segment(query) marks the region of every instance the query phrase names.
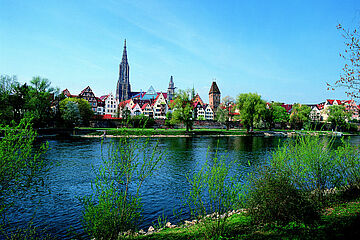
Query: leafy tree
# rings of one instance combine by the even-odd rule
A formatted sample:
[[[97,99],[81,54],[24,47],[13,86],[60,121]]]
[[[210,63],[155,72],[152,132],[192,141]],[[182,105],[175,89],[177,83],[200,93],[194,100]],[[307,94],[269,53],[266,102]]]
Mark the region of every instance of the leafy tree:
[[[230,123],[229,119],[230,115],[228,109],[221,104],[220,105],[217,109],[215,116],[216,120],[217,121],[226,125],[226,130],[229,130]]]
[[[347,121],[350,119],[351,115],[350,113],[346,111],[345,106],[338,105],[335,105],[328,107],[326,110],[328,114],[328,117],[327,122],[333,123],[332,124],[334,127],[335,125],[335,131],[337,131],[337,128],[340,127],[344,129],[345,129],[347,125]]]
[[[170,107],[173,109],[172,119],[170,121],[171,124],[183,123],[186,127],[186,131],[188,131],[192,129],[193,122],[192,115],[192,101],[190,98],[190,91],[179,90],[179,92],[177,93],[173,102]]]
[[[232,120],[232,116],[231,113],[233,112],[234,106],[234,102],[235,102],[233,98],[229,96],[225,96],[222,100],[222,102],[219,107],[218,107],[215,115],[215,119],[219,122],[223,123],[226,125],[226,129],[229,130],[230,126],[230,121]]]
[[[14,117],[13,112],[13,108],[10,103],[10,99],[12,94],[14,90],[14,86],[18,84],[16,76],[1,75],[0,78],[0,123],[1,123],[5,124],[10,122]]]
[[[171,124],[172,114],[173,113],[169,111],[166,113],[166,117],[165,124],[167,127],[172,127],[173,124]]]
[[[292,112],[290,116],[290,122],[296,130],[297,129],[301,129],[305,123],[309,122],[310,118],[309,113],[310,115],[311,109],[310,107],[306,105],[302,105],[298,103],[297,103],[293,105]]]
[[[20,121],[19,125],[13,126],[8,126],[3,127],[4,135],[0,142],[0,229],[3,224],[7,223],[6,214],[9,208],[17,197],[22,196],[32,187],[37,187],[45,182],[44,181],[45,174],[49,169],[49,165],[41,158],[48,148],[48,144],[43,144],[39,147],[34,148],[34,143],[37,135],[30,124],[31,120],[26,118]]]
[[[286,109],[281,106],[281,103],[276,102],[272,102],[272,103],[267,104],[263,114],[263,119],[267,128],[270,129],[274,128],[275,124],[276,123],[280,123],[282,124],[287,122],[289,118],[288,113],[287,115]]]
[[[63,100],[61,100],[59,105],[60,107],[60,112],[63,117],[66,111],[66,107],[68,102],[73,102],[77,104],[79,110],[82,123],[83,124],[87,126],[88,124],[89,126],[89,122],[94,113],[93,112],[90,105],[86,100],[79,98],[67,98]]]
[[[48,125],[51,120],[52,122],[53,112],[51,106],[54,96],[59,90],[51,87],[51,83],[48,79],[37,76],[32,79],[30,83],[31,87],[29,91],[29,101],[28,103],[30,112],[34,118],[34,122],[35,126],[44,126]]]
[[[359,29],[355,28],[352,30],[345,29],[340,23],[337,27],[342,33],[342,35],[344,38],[346,47],[344,53],[339,55],[347,62],[343,68],[343,73],[340,77],[340,79],[335,82],[334,86],[328,84],[328,91],[331,87],[334,91],[334,87],[342,87],[346,88],[345,93],[349,96],[355,98],[360,98],[360,48],[359,39],[360,41]]]
[[[248,132],[253,129],[254,125],[255,122],[259,122],[261,118],[261,116],[265,109],[266,104],[264,103],[266,102],[261,99],[261,96],[256,93],[243,93],[238,96],[237,101],[237,106],[240,111],[240,118],[242,122],[242,124],[246,127]]]
[[[78,106],[79,105],[75,102],[70,101],[68,102],[67,102],[65,107],[63,111],[63,115],[62,116],[67,126],[73,127],[81,124],[81,119],[80,112]]]

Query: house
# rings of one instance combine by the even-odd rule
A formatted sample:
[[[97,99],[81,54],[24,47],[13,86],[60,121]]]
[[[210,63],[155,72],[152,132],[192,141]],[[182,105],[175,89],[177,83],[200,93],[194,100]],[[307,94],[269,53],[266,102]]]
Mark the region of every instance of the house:
[[[155,99],[152,105],[154,114],[154,119],[164,119],[166,118],[166,114],[168,110],[168,105],[166,99],[166,95],[168,94],[163,93],[159,93]]]
[[[321,104],[309,105],[307,106],[311,107],[310,117],[311,121],[316,122],[323,121],[323,117],[322,113],[324,108],[325,103],[319,103]]]
[[[105,114],[108,114],[112,116],[113,117],[117,117],[117,110],[118,106],[117,101],[111,92],[110,94],[106,95],[100,97],[101,100],[104,101]]]
[[[193,119],[201,120],[205,120],[205,109],[204,109],[202,104],[198,101],[193,104]]]
[[[94,93],[93,92],[89,86],[88,86],[83,90],[82,90],[78,97],[83,99],[89,102],[90,105],[92,109],[95,114],[97,113],[97,100]]]
[[[150,103],[145,103],[144,105],[143,103],[142,109],[141,107],[142,112],[145,116],[153,118],[154,114],[153,108],[152,108]]]
[[[213,110],[209,104],[207,104],[203,105],[203,106],[205,114],[205,120],[214,120],[214,114]]]
[[[136,103],[131,107],[130,112],[131,110],[131,116],[137,116],[141,114],[142,114],[142,110],[139,104],[137,103]]]
[[[103,102],[100,98],[96,97],[97,103],[97,113],[95,114],[100,115],[105,115],[105,109],[104,100]]]

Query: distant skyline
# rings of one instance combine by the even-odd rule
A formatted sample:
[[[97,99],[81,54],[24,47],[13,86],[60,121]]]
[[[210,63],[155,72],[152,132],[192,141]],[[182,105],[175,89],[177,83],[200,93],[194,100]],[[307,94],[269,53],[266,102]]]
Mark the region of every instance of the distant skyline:
[[[193,85],[204,101],[209,102],[208,93],[213,79],[215,79],[223,97],[228,95],[236,98],[240,93],[255,92],[261,95],[264,100],[291,103],[299,102],[309,104],[322,102],[326,99],[348,99],[343,90],[327,91],[326,82],[333,83],[339,78],[345,61],[338,56],[345,49],[344,40],[336,26],[341,23],[345,28],[352,29],[360,24],[360,1],[356,0],[330,1],[265,1],[193,1],[189,0],[175,1],[148,0],[60,1],[40,1],[0,0],[0,74],[16,75],[21,83],[28,82],[36,75],[49,79],[54,87],[58,87],[62,90],[68,88],[72,94],[77,94],[89,85],[97,96],[105,95],[111,92],[115,94],[124,41],[126,39],[132,91],[146,91],[151,85],[158,91],[166,91],[172,74],[177,89],[191,89]]]

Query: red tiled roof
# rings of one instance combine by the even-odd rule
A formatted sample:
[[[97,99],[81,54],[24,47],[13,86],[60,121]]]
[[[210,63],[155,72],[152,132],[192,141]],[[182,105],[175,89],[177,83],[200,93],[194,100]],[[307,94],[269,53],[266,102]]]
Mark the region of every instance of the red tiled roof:
[[[144,105],[140,108],[143,110],[145,109],[148,104],[149,106],[149,103],[144,103],[146,104],[142,104]]]

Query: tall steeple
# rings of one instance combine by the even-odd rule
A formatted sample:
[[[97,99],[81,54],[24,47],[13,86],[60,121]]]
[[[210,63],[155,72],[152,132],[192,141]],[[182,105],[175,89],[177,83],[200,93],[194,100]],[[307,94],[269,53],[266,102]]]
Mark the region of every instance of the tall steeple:
[[[167,99],[168,101],[173,100],[175,93],[175,88],[173,80],[173,76],[171,76],[170,79],[169,85],[167,93]]]
[[[130,98],[131,91],[131,87],[129,81],[129,66],[127,57],[126,40],[125,38],[124,45],[122,60],[119,66],[119,78],[117,83],[116,98],[119,102],[127,100]]]
[[[220,98],[221,94],[219,89],[216,83],[215,79],[214,79],[211,86],[209,93],[209,103],[210,107],[214,110],[218,109],[217,108],[220,104]]]

